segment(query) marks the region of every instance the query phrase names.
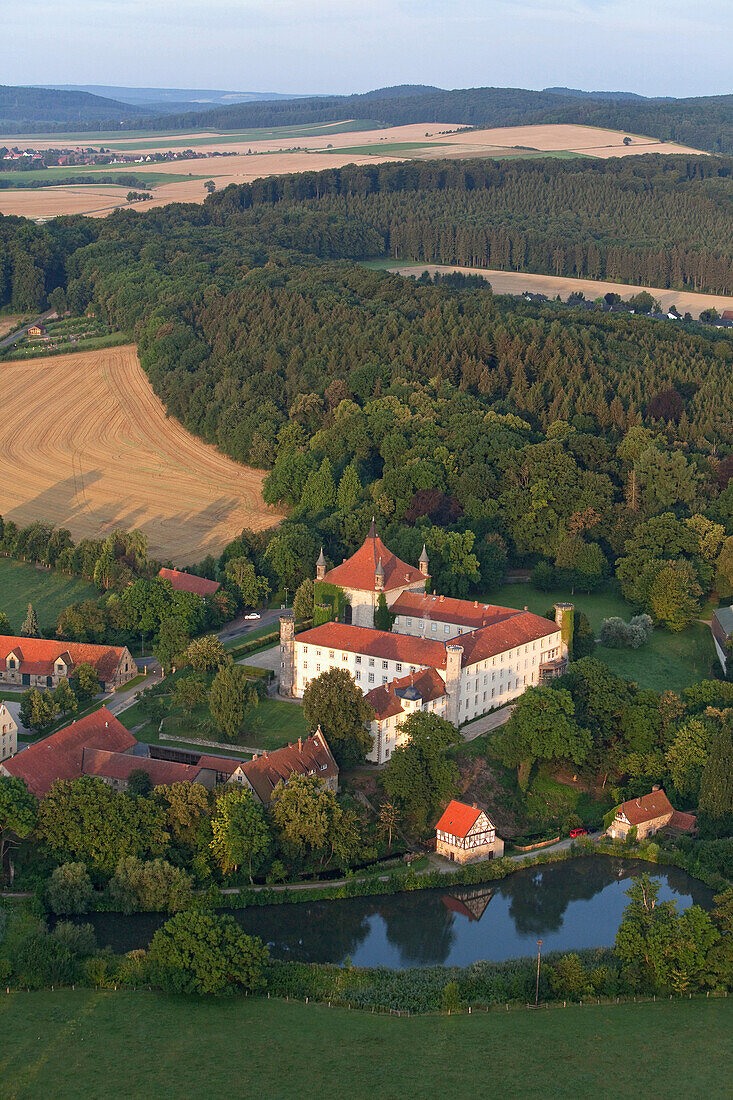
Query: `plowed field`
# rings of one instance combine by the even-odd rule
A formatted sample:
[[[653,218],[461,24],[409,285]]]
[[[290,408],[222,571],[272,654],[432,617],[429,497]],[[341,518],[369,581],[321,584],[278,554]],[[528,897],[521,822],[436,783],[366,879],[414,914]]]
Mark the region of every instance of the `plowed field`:
[[[280,515],[265,505],[260,494],[264,473],[237,464],[188,433],[175,419],[167,417],[138,361],[134,345],[0,365],[4,414],[0,423],[0,514],[20,525],[41,519],[69,529],[74,537],[103,537],[116,527],[140,529],[147,535],[150,555],[179,564],[192,564],[210,552],[216,553],[245,527],[258,529],[276,524]]]

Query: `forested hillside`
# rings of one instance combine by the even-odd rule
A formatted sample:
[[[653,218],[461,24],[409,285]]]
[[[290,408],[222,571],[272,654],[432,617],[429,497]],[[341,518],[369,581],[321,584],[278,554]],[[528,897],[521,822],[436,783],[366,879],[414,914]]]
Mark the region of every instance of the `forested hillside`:
[[[261,207],[288,202],[287,217],[280,209],[271,220],[274,239],[322,254],[325,245],[308,230],[315,214],[326,214],[329,223],[342,222],[379,234],[384,254],[413,260],[606,279],[649,286],[674,287],[728,293],[733,292],[733,160],[721,158],[650,156],[608,161],[517,161],[429,162],[346,167],[328,172],[275,177],[215,194],[209,202],[214,220],[229,219],[234,211],[257,208],[242,224],[253,224],[262,217]],[[296,244],[283,236],[283,229],[292,234],[297,224],[301,237]]]
[[[102,128],[106,122],[118,127],[121,120],[142,117],[148,118],[155,112],[138,105],[132,105],[81,91],[66,91],[34,87],[0,86],[0,129],[6,133],[37,132],[47,130]]]
[[[59,219],[42,227],[1,219],[2,299],[23,310],[41,304],[56,286],[75,313],[92,305],[104,321],[133,335],[155,390],[184,425],[238,460],[271,470],[264,496],[293,510],[275,536],[250,536],[235,550],[292,589],[309,573],[320,542],[333,562],[359,545],[373,511],[395,551],[413,561],[426,540],[436,587],[456,594],[485,591],[512,564],[541,563],[590,588],[616,567],[628,599],[674,629],[697,614],[703,591],[733,592],[733,339],[726,330],[526,303],[471,286],[426,286],[358,266],[352,259],[378,252],[403,197],[422,218],[449,178],[467,187],[465,166],[424,165],[358,169],[265,181],[212,196],[204,206],[171,206],[140,214],[125,210],[105,220]],[[693,249],[707,222],[730,196],[727,165],[693,160],[664,173],[650,161],[647,173],[622,175],[648,219],[647,231],[656,251]],[[568,187],[579,228],[590,233],[596,182],[595,211],[607,217],[623,251],[631,227],[627,207],[612,216],[617,168],[599,166],[574,175],[526,163],[505,174],[492,164],[471,166],[478,186],[461,192],[467,203],[489,193],[517,209],[523,189],[550,212],[559,187]],[[541,208],[536,221],[548,242],[555,225]],[[670,222],[670,195],[677,195],[679,218]],[[721,231],[720,242],[730,260],[731,243]],[[479,217],[490,219],[488,201]]]
[[[575,123],[645,134],[666,141],[674,141],[714,153],[733,154],[733,95],[659,100],[594,98],[593,94],[582,96],[561,90],[536,91],[506,88],[473,88],[452,90],[422,89],[395,96],[393,89],[380,90],[363,95],[320,97],[285,102],[279,101],[234,105],[200,113],[184,113],[155,120],[155,126],[183,129],[193,126],[203,126],[221,129],[309,124],[350,118],[375,119],[387,125],[445,122],[458,123],[484,128],[542,123]],[[132,128],[142,125],[133,121],[127,124]]]

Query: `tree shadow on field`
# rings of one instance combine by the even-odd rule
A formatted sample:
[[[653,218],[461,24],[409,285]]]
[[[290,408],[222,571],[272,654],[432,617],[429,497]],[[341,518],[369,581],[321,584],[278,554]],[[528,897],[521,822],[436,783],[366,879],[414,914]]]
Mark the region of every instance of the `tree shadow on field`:
[[[144,504],[134,506],[123,499],[116,500],[111,497],[103,504],[90,505],[86,499],[86,491],[105,477],[104,471],[93,469],[50,485],[27,502],[0,513],[20,526],[25,526],[38,521],[69,529],[76,543],[83,538],[103,539],[116,529],[139,530],[146,535],[151,556],[164,561],[173,560],[180,565],[194,564],[210,553],[219,555],[226,543],[238,535],[243,528],[253,525],[261,528],[264,509],[252,513],[252,524],[248,523],[246,512],[239,497],[222,495],[213,499],[202,509],[181,510],[167,514],[151,514]],[[231,517],[244,511],[243,522],[234,522]],[[280,515],[272,509],[272,526],[279,522]]]

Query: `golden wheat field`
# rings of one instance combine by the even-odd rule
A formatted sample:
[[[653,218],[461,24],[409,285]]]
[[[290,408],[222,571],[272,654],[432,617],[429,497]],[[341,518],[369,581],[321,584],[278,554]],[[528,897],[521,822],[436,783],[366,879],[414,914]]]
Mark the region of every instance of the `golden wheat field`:
[[[190,139],[200,152],[232,152],[234,156],[125,166],[127,171],[154,169],[158,180],[152,187],[153,200],[135,206],[138,211],[175,202],[203,202],[206,196],[205,179],[212,178],[220,190],[233,183],[239,184],[267,176],[340,167],[348,163],[370,164],[407,159],[465,158],[566,153],[601,158],[649,153],[692,153],[696,150],[634,134],[572,124],[554,124],[507,127],[452,133],[460,124],[455,122],[396,126],[373,130],[291,136],[286,134],[257,137],[257,130],[246,138],[228,133],[162,134],[152,140],[146,137],[115,142],[113,148],[136,156],[183,146]],[[0,190],[0,212],[35,218],[50,218],[62,214],[81,213],[102,218],[126,205],[127,186],[66,185],[57,187]],[[69,142],[55,142],[42,138],[22,137],[24,148],[68,147]]]
[[[237,464],[193,436],[166,413],[139,364],[134,345],[2,364],[3,415],[0,427],[0,514],[20,525],[41,519],[69,529],[74,537],[102,537],[117,527],[144,531],[152,556],[180,565],[194,563],[210,552],[216,553],[245,527],[259,529],[278,523],[279,514],[265,505],[260,494],[264,473]]]

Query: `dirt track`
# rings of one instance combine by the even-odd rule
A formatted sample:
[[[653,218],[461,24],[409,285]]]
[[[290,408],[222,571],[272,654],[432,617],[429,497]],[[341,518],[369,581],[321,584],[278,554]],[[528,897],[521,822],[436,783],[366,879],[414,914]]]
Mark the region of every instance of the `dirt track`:
[[[134,345],[117,348],[1,364],[4,415],[0,424],[0,514],[20,525],[41,519],[69,529],[74,537],[102,537],[116,527],[140,529],[147,535],[151,554],[179,565],[193,563],[210,552],[216,553],[245,527],[258,529],[276,524],[280,516],[263,503],[261,496],[262,473],[235,463],[191,435],[164,410],[140,366]]]

